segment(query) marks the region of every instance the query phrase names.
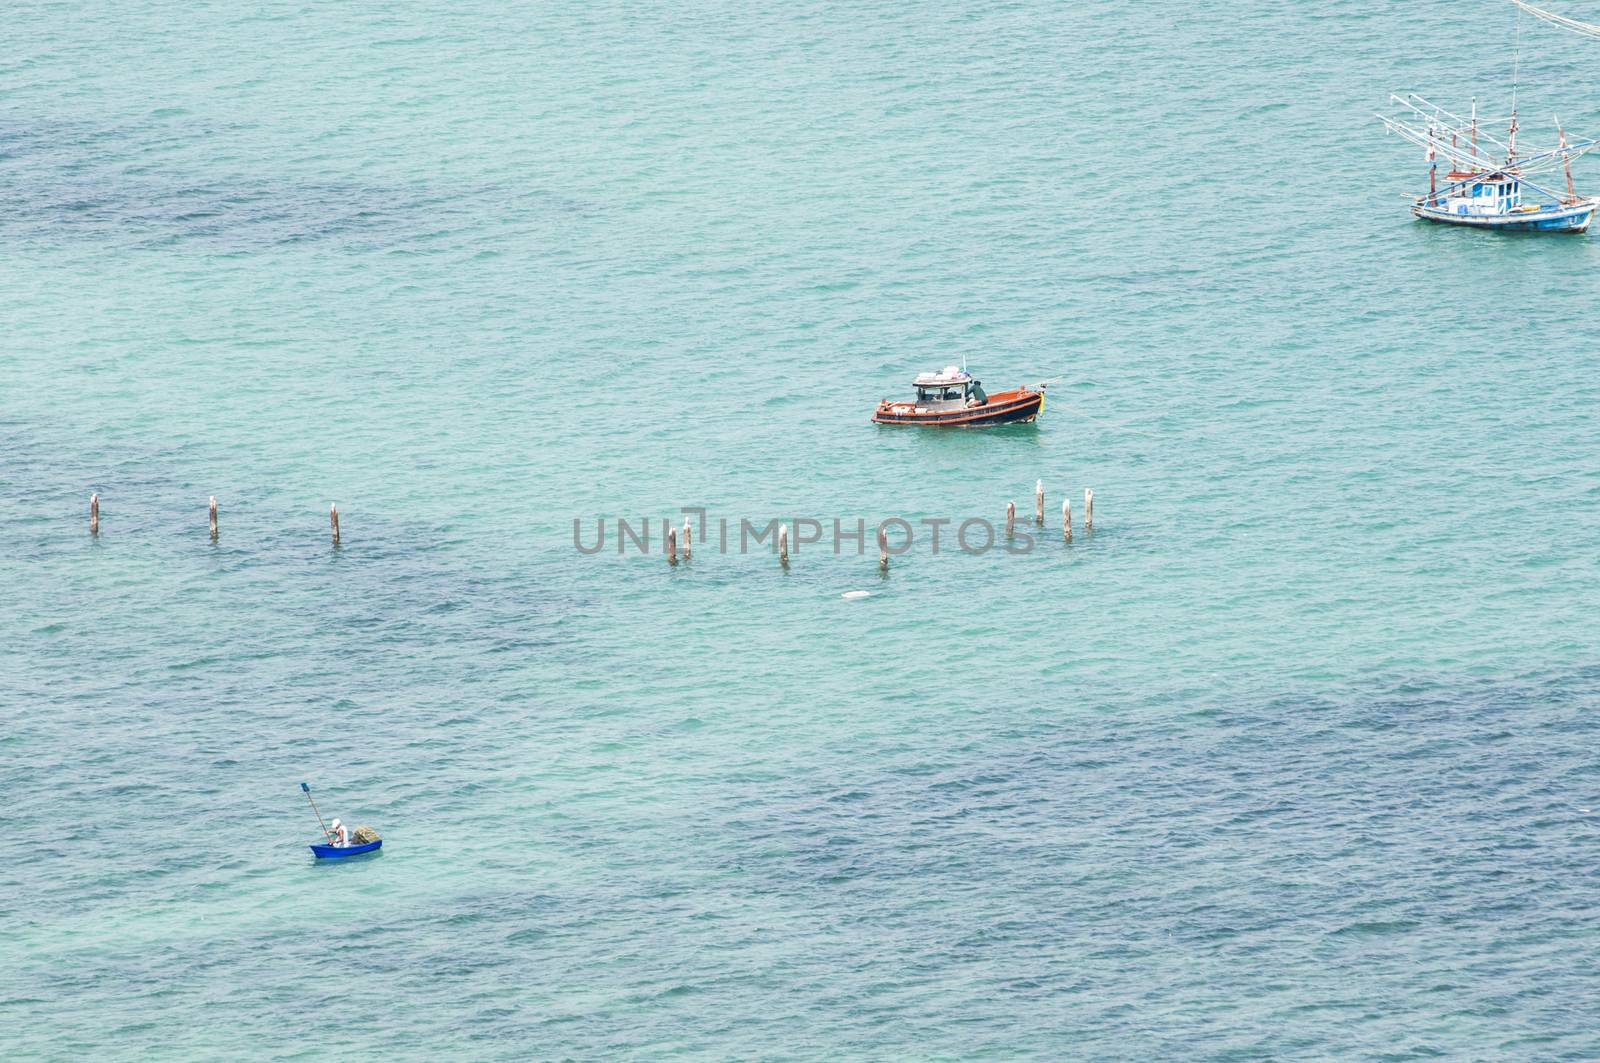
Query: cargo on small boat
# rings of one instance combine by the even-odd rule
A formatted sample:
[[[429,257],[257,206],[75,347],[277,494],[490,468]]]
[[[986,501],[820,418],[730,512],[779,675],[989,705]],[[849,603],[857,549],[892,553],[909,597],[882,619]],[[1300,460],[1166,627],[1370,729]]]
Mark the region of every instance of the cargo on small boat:
[[[909,425],[937,427],[970,427],[1032,422],[1042,410],[1045,384],[1037,385],[1037,390],[1022,387],[990,394],[966,371],[955,366],[949,366],[940,372],[920,374],[914,381],[916,399],[908,401],[881,400],[872,418],[878,424]]]

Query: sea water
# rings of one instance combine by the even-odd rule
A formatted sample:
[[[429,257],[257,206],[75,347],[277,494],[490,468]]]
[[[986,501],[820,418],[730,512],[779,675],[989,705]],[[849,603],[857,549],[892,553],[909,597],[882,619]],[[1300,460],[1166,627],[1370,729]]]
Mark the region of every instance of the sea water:
[[[1514,62],[1515,11],[1447,4],[990,4],[23,5],[7,12],[0,96],[0,1052],[6,1059],[1581,1059],[1596,1058],[1600,482],[1594,313],[1600,237],[1498,237],[1411,221],[1404,196],[1426,187],[1425,160],[1370,117],[1394,88],[1503,114],[1516,70],[1525,133],[1600,131],[1594,44],[1529,21]],[[964,362],[990,391],[1057,377],[1037,426],[947,434],[873,428],[871,408],[923,371]],[[1011,500],[1032,549],[931,550],[923,520],[1001,522]],[[814,519],[828,532],[779,566],[770,545],[720,550],[716,526]],[[324,815],[380,829],[381,857],[316,863],[308,780]],[[652,523],[651,555],[575,549],[616,518]],[[667,565],[659,522],[706,509],[691,562]],[[922,536],[880,576],[872,528],[895,516]],[[1047,529],[1032,527],[1034,481],[1046,486]],[[833,551],[833,519],[867,536]],[[1073,499],[1073,542],[1059,536],[1061,499]]]

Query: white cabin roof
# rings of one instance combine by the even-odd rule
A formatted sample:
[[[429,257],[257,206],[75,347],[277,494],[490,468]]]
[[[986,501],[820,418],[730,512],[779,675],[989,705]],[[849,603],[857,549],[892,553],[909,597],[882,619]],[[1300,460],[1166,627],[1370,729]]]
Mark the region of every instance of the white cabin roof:
[[[927,372],[919,374],[913,384],[920,387],[935,386],[944,386],[967,383],[972,380],[971,375],[957,366],[951,365],[938,372]]]

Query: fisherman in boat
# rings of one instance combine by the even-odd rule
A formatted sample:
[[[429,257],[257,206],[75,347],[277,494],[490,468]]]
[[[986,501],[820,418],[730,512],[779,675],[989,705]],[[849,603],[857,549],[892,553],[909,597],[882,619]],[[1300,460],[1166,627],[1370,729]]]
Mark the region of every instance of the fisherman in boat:
[[[348,847],[350,843],[350,834],[348,829],[339,818],[335,818],[332,822],[328,833],[331,844],[340,847]]]
[[[988,401],[986,393],[982,389],[980,381],[973,380],[969,387],[969,399],[966,405],[970,408],[981,406]]]

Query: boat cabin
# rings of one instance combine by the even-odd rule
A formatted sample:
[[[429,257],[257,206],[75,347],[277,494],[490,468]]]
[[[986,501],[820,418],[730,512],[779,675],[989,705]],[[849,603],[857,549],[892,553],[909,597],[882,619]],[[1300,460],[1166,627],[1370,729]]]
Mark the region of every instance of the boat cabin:
[[[1474,216],[1498,216],[1512,213],[1521,208],[1521,184],[1517,179],[1503,174],[1498,174],[1486,179],[1462,183],[1446,196],[1443,207],[1450,214]]]
[[[972,405],[980,405],[988,400],[978,380],[956,366],[949,366],[941,371],[918,374],[914,382],[916,393],[915,407],[920,410],[962,409]]]

